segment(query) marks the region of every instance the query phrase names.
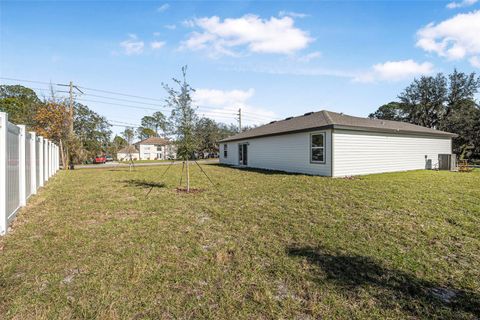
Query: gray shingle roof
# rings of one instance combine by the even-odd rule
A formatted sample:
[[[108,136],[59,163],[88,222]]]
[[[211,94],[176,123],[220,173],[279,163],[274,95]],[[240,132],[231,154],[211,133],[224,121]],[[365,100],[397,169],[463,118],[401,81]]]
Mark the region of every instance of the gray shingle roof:
[[[159,137],[149,137],[136,143],[134,144],[137,145],[167,145],[170,143],[169,140]]]
[[[223,142],[247,139],[265,136],[279,135],[289,133],[326,129],[344,129],[366,131],[394,133],[415,134],[420,134],[450,137],[455,137],[455,134],[403,122],[384,120],[356,117],[330,111],[322,110],[322,111],[307,113],[305,115],[288,118],[284,120],[274,122],[225,138],[219,142]]]

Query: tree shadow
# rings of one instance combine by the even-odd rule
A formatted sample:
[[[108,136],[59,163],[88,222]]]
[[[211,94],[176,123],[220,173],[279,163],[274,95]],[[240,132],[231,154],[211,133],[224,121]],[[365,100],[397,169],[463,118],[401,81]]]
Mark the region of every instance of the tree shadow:
[[[125,180],[123,182],[127,185],[125,186],[130,186],[144,188],[152,189],[155,188],[162,188],[166,187],[166,184],[163,182],[157,182],[142,180],[138,180],[133,179],[129,180]]]
[[[480,294],[473,292],[447,287],[443,285],[421,279],[412,274],[403,271],[389,269],[382,266],[369,257],[336,253],[332,254],[321,248],[304,247],[298,248],[288,248],[288,255],[295,257],[305,257],[309,263],[320,268],[323,273],[317,275],[317,282],[329,282],[340,288],[347,296],[356,295],[365,290],[376,299],[384,309],[388,309],[401,307],[404,311],[416,317],[448,318],[453,316],[463,318],[458,312],[463,312],[463,317],[471,315],[475,318],[480,316]]]

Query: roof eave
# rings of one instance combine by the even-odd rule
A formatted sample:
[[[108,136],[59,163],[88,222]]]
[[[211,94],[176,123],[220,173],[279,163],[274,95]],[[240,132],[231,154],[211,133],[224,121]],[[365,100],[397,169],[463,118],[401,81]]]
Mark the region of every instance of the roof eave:
[[[334,129],[340,129],[356,131],[372,132],[391,133],[403,134],[412,135],[423,135],[443,137],[457,137],[458,135],[453,133],[441,131],[422,131],[404,130],[398,129],[380,128],[376,128],[357,126],[337,125],[333,125]]]
[[[422,135],[442,137],[458,137],[458,135],[453,133],[445,132],[441,131],[435,132],[424,132],[408,130],[393,129],[383,128],[376,128],[356,126],[336,125],[338,124],[331,125],[330,125],[301,129],[275,133],[255,135],[255,136],[244,137],[240,137],[236,138],[234,136],[220,140],[219,143],[231,142],[264,137],[274,136],[304,132],[320,130],[331,129],[340,129],[356,131],[372,132],[391,133],[413,135]]]

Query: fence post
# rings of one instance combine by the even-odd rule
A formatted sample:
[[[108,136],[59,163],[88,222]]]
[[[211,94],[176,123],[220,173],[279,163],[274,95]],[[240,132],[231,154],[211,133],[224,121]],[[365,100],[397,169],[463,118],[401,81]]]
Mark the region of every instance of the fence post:
[[[6,234],[8,221],[7,222],[6,203],[6,177],[7,171],[6,164],[7,144],[6,146],[7,138],[7,124],[8,118],[6,113],[0,111],[0,175],[0,235]]]
[[[34,132],[30,132],[30,138],[31,136],[30,145],[30,160],[31,166],[30,164],[31,170],[31,193],[36,195],[37,191],[37,183],[36,178],[37,174],[36,169],[36,133]]]
[[[59,155],[58,152],[58,145],[56,145],[55,148],[55,172],[58,172],[59,167],[58,166]]]
[[[49,177],[48,174],[48,139],[44,139],[44,147],[43,145],[44,151],[44,160],[43,164],[44,174],[44,182],[47,182]]]
[[[53,169],[52,165],[53,161],[53,151],[52,153],[53,147],[53,142],[50,141],[49,150],[49,176],[52,177],[53,175]]]
[[[19,176],[18,174],[19,182],[19,202],[20,206],[26,206],[26,186],[25,179],[26,172],[25,160],[26,162],[25,155],[26,152],[25,147],[25,135],[26,129],[25,125],[17,125],[20,129],[18,138],[19,142]]]
[[[39,136],[39,185],[36,187],[40,187],[44,186],[44,144],[44,140],[42,136]]]

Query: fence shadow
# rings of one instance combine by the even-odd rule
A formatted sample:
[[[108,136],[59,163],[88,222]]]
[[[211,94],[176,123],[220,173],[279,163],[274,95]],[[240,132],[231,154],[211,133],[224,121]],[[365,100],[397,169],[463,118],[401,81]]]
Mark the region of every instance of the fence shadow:
[[[355,295],[361,290],[366,290],[385,308],[393,308],[400,304],[403,310],[415,317],[422,317],[426,316],[436,318],[462,311],[463,312],[472,314],[474,318],[480,316],[480,297],[478,293],[451,288],[447,288],[437,283],[427,281],[419,278],[414,275],[398,270],[389,269],[380,265],[369,257],[352,255],[345,255],[337,253],[331,254],[321,248],[303,247],[292,247],[287,250],[288,255],[295,257],[301,257],[306,258],[308,262],[320,268],[323,272],[321,280],[331,282],[341,289],[347,295]]]
[[[126,180],[122,181],[126,186],[130,186],[144,188],[152,189],[155,188],[162,188],[166,187],[166,184],[162,182],[157,182],[142,180],[130,179],[132,180]]]

